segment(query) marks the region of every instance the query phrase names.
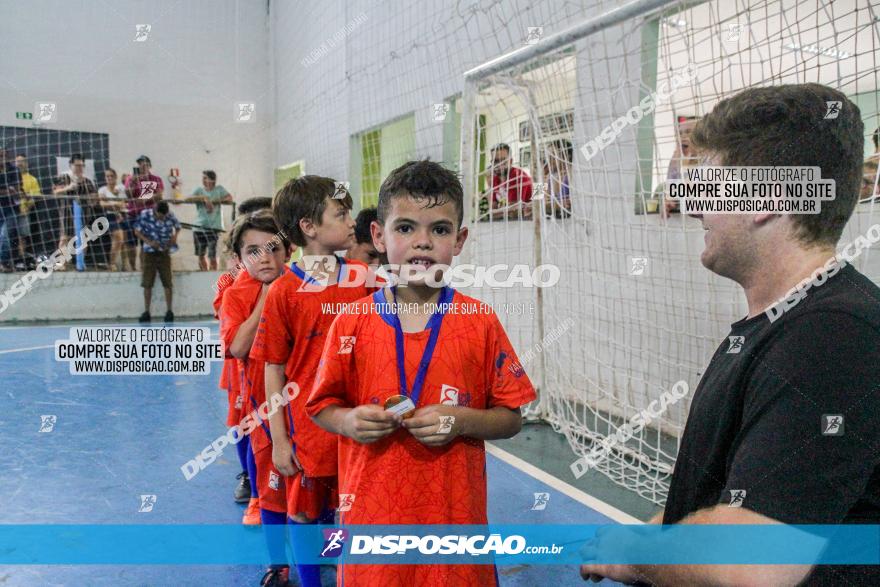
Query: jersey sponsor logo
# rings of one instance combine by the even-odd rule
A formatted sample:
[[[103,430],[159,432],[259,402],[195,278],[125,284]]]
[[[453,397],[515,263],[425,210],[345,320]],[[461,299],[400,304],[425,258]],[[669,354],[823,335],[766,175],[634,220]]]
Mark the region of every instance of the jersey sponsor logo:
[[[269,480],[268,485],[270,489],[278,491],[279,487],[280,477],[275,471],[270,471]]]
[[[456,406],[458,405],[459,389],[443,383],[441,390],[440,399],[440,403],[444,405]]]
[[[340,346],[337,354],[351,354],[356,340],[356,336],[340,336]]]
[[[355,498],[355,494],[339,494],[339,506],[336,511],[342,512],[346,512],[351,510]]]

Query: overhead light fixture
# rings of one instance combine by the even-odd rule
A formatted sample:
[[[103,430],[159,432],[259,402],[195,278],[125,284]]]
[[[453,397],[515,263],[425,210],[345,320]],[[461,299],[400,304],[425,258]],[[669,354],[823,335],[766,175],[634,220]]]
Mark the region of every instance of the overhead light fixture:
[[[664,25],[674,28],[684,28],[687,26],[687,22],[684,20],[676,18],[666,18],[662,20]]]
[[[847,52],[832,48],[828,48],[815,44],[802,45],[794,42],[789,42],[784,45],[785,48],[795,52],[803,52],[817,55],[821,55],[831,57],[838,59],[844,59],[852,56]]]

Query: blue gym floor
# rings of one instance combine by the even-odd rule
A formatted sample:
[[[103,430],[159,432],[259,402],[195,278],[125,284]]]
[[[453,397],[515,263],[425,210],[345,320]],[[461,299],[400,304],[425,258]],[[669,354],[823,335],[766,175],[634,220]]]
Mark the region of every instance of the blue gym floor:
[[[221,363],[213,363],[210,376],[72,376],[67,363],[54,361],[54,340],[66,339],[70,325],[0,328],[0,447],[0,522],[5,524],[34,523],[57,524],[219,524],[240,522],[243,508],[232,501],[232,493],[240,467],[234,447],[190,481],[184,480],[179,467],[225,431],[226,394],[217,388]],[[264,569],[255,566],[10,566],[0,567],[0,585],[221,585],[238,586],[257,585]],[[491,523],[604,524],[612,520],[494,456],[488,455],[489,491],[489,519]],[[576,567],[542,566],[511,566],[498,568],[502,586],[583,585]],[[139,514],[140,494],[156,494],[157,500],[153,512]],[[531,511],[535,492],[550,492],[549,504],[544,511]],[[55,415],[57,419],[53,432],[39,433],[40,415]],[[210,326],[216,337],[216,322],[202,321],[179,324]],[[333,570],[325,568],[325,584],[333,584]]]

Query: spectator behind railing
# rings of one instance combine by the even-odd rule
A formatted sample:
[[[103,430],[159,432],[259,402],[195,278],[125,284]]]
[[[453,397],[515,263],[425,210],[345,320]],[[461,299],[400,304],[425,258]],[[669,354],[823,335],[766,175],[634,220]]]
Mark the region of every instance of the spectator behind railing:
[[[490,170],[490,188],[487,196],[489,205],[491,219],[530,219],[532,215],[531,206],[526,204],[532,201],[532,179],[525,171],[512,165],[510,146],[504,143],[499,143],[491,149],[492,160]]]
[[[21,174],[22,192],[20,206],[19,210],[20,214],[18,225],[19,239],[19,257],[24,260],[27,255],[27,250],[32,247],[31,236],[32,236],[31,225],[31,211],[35,204],[34,198],[42,197],[41,188],[37,178],[29,173],[29,165],[26,156],[22,154],[17,154],[15,160],[15,164]]]
[[[74,196],[73,198],[62,200],[60,208],[60,220],[58,248],[62,249],[66,247],[68,240],[76,236],[76,231],[74,223],[74,203],[78,203],[82,210],[82,226],[90,225],[100,216],[102,212],[98,203],[97,185],[84,175],[85,161],[81,154],[76,153],[71,156],[69,161],[70,169],[56,178],[53,194]],[[63,266],[58,270],[65,270]]]
[[[126,250],[124,230],[121,223],[127,216],[127,197],[124,185],[117,183],[117,172],[112,168],[107,168],[104,173],[106,185],[102,186],[98,192],[100,203],[109,222],[109,230],[111,237],[111,247],[108,265],[108,269],[120,271],[126,270],[126,261],[128,261],[128,270],[133,271],[136,252],[134,247],[129,247],[130,251]]]
[[[158,176],[151,173],[151,159],[145,155],[141,155],[136,160],[137,166],[133,168],[132,174],[125,183],[126,190],[129,196],[127,204],[128,218],[122,229],[132,231],[132,238],[134,226],[142,211],[154,207],[156,203],[163,199],[164,189],[163,180]],[[138,246],[141,265],[143,267],[143,253],[142,248]],[[127,238],[127,243],[131,243],[131,238]]]
[[[21,176],[19,170],[9,161],[6,148],[0,146],[0,271],[8,273],[13,271],[13,244],[18,231],[18,208],[21,189]]]
[[[212,170],[204,170],[202,177],[202,186],[195,189],[191,197],[171,203],[195,203],[197,214],[197,226],[193,227],[193,235],[195,252],[201,272],[209,269],[214,272],[218,269],[217,250],[218,237],[223,228],[220,204],[233,202],[234,198],[222,185],[217,184],[217,174]]]

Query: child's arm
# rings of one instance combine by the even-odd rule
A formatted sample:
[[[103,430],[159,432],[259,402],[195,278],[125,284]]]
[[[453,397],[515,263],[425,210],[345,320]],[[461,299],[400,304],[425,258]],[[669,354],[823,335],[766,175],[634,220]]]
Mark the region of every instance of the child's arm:
[[[508,438],[517,434],[521,428],[521,410],[498,406],[487,409],[480,409],[436,404],[417,409],[411,418],[404,420],[403,424],[418,441],[429,446],[441,446],[450,442],[459,435],[476,439],[485,440]],[[445,427],[441,417],[451,416],[455,419]]]
[[[352,408],[336,405],[329,405],[312,418],[321,427],[329,432],[345,436],[363,444],[368,444],[384,438],[395,431],[400,425],[401,418],[385,410],[376,404],[365,404]]]
[[[292,451],[285,418],[286,410],[282,408],[275,410],[269,416],[270,433],[273,447],[273,463],[280,473],[286,476],[293,476],[302,468]],[[286,381],[285,364],[275,364],[266,362],[264,376],[266,395],[269,405],[286,405],[287,401],[276,403],[280,400],[272,400],[273,395],[282,395]]]
[[[254,340],[256,336],[261,316],[269,289],[269,284],[264,283],[261,288],[260,294],[256,306],[248,319],[241,323],[233,340],[229,347],[229,352],[232,356],[242,359],[248,357]]]

